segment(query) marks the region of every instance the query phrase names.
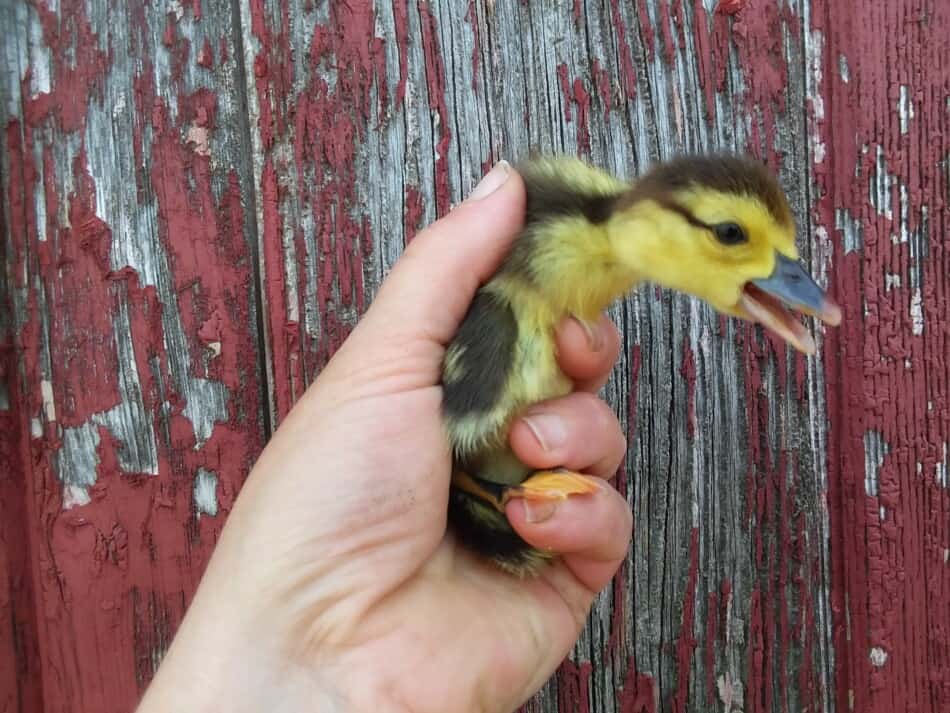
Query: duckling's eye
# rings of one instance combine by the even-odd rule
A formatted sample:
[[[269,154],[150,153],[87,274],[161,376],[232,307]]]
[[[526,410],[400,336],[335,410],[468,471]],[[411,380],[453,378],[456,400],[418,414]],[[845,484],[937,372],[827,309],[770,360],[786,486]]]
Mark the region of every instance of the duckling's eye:
[[[725,222],[713,226],[713,231],[717,239],[721,244],[728,245],[736,245],[747,242],[748,238],[743,230],[738,224],[731,222]]]

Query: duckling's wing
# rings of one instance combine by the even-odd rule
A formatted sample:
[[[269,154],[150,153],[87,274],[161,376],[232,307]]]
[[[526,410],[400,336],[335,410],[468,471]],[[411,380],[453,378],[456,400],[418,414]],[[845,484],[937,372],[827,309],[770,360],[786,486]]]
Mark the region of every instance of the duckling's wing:
[[[503,400],[504,391],[513,367],[518,330],[516,319],[510,303],[503,297],[481,289],[476,295],[455,337],[446,352],[443,362],[442,380],[443,392],[443,412],[456,451],[465,450],[490,437],[499,426],[498,419],[505,415],[496,413]]]

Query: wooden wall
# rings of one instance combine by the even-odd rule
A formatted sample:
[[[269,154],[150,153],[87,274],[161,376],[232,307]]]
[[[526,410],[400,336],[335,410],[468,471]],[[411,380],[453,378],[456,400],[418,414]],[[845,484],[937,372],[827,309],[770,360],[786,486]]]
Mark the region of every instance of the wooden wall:
[[[677,151],[725,147],[752,151],[778,170],[793,199],[805,259],[844,308],[844,325],[823,335],[819,357],[807,359],[685,297],[645,289],[611,310],[624,333],[624,354],[605,393],[628,428],[630,448],[621,485],[636,516],[634,547],[572,655],[526,711],[637,713],[657,711],[944,711],[950,709],[950,365],[950,187],[950,4],[943,0],[848,3],[827,0],[340,0],[0,1],[0,124],[3,128],[0,277],[0,711],[128,711],[159,665],[242,481],[273,429],[351,329],[407,240],[462,198],[494,160],[522,158],[530,149],[576,153],[627,176]]]

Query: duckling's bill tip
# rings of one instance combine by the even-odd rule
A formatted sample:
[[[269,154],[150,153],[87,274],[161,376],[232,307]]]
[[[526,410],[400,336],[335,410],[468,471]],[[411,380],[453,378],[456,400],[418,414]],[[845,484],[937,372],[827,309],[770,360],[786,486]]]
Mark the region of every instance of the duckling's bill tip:
[[[842,311],[840,307],[830,299],[826,298],[818,315],[819,319],[826,324],[830,326],[839,326],[842,320]]]

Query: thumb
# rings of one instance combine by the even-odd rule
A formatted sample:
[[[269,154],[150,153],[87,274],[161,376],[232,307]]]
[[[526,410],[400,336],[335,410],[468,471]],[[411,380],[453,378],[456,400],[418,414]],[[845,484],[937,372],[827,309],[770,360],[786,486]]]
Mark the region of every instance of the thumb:
[[[444,217],[423,230],[414,238],[383,283],[376,298],[364,317],[365,326],[362,337],[381,331],[390,336],[426,337],[440,344],[446,344],[455,333],[476,291],[497,269],[523,225],[525,205],[524,183],[506,161],[501,161],[482,179],[469,198]]]

